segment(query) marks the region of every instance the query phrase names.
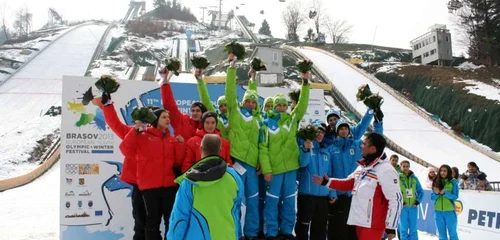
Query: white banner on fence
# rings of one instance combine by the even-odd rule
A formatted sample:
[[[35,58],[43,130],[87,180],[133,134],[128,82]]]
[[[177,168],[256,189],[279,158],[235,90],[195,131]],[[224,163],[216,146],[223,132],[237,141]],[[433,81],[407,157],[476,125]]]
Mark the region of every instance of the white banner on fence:
[[[457,202],[456,200],[458,217],[458,233],[460,240],[496,239],[500,239],[500,203],[499,205],[500,194],[496,192],[485,192],[461,191],[459,195],[459,199]]]
[[[63,81],[62,104],[63,108],[61,134],[61,164],[60,211],[61,239],[65,240],[96,239],[132,239],[133,233],[133,224],[131,204],[131,186],[119,180],[122,167],[123,157],[119,150],[120,139],[109,128],[105,122],[102,111],[91,103],[85,102],[84,93],[93,87],[93,94],[100,95],[94,86],[95,78],[64,76]],[[130,111],[134,106],[161,105],[159,90],[157,84],[152,82],[120,81],[121,87],[112,97],[117,112],[122,121],[131,125]],[[180,109],[184,112],[188,112],[191,102],[199,100],[196,84],[180,83],[172,83],[173,92]],[[309,108],[303,122],[308,122],[324,118],[323,90],[311,90]],[[284,88],[258,88],[261,104],[265,97],[273,96],[277,93],[287,94],[289,90]],[[224,93],[224,85],[207,85],[213,102]],[[238,86],[237,91],[240,100],[246,87]]]

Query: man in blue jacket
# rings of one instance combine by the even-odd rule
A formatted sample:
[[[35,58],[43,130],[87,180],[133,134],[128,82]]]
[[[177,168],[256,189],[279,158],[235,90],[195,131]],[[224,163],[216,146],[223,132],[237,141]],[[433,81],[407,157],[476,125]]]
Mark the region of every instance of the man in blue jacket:
[[[167,239],[172,240],[189,240],[193,239],[218,240],[233,240],[242,238],[240,219],[240,213],[241,203],[244,198],[244,186],[237,172],[233,169],[228,167],[225,161],[219,155],[222,142],[220,136],[213,134],[206,134],[203,139],[201,145],[202,159],[193,166],[175,181],[181,185],[176,196],[175,202],[171,216],[169,229],[167,235]]]
[[[400,163],[402,171],[400,174],[400,185],[403,197],[403,207],[398,228],[400,235],[400,240],[418,240],[417,224],[418,210],[418,206],[422,201],[424,193],[423,189],[418,179],[410,169],[410,165],[409,161],[405,160]]]
[[[333,144],[339,134],[336,131],[336,126],[341,116],[340,111],[335,109],[330,109],[327,113],[326,117],[328,126],[323,143],[329,146]],[[350,132],[354,139],[360,139],[367,130],[374,115],[374,110],[370,109],[369,108],[359,123],[355,126],[350,126]]]
[[[326,187],[316,185],[312,180],[312,176],[316,175],[323,176],[325,175],[332,176],[332,170],[330,160],[330,155],[327,148],[322,143],[326,130],[326,125],[319,121],[312,123],[320,130],[316,141],[305,141],[300,148],[300,157],[299,161],[300,167],[298,174],[299,183],[298,192],[298,207],[297,218],[295,226],[296,240],[321,239],[326,239],[326,229],[328,217],[328,203],[334,201],[335,190],[330,190]]]
[[[369,109],[366,114],[361,123],[354,128],[342,120],[338,120],[335,129],[337,136],[334,140],[332,146],[329,147],[331,157],[333,178],[346,179],[358,166],[357,161],[362,158],[361,146],[363,141],[361,139],[364,133],[359,132],[359,126],[366,125],[366,130],[373,116],[374,111]],[[335,191],[333,204],[329,204],[328,235],[328,239],[343,240],[357,240],[355,227],[347,225],[352,196],[351,192]],[[374,133],[383,134],[383,113],[374,118]],[[358,132],[350,131],[356,128]],[[368,124],[362,122],[368,120]]]

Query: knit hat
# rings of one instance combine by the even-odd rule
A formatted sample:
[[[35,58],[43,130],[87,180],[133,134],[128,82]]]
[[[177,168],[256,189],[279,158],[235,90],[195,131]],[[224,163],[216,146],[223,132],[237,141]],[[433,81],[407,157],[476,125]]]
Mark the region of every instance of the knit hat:
[[[432,171],[437,173],[437,172],[436,168],[435,168],[431,166],[429,166],[428,169],[428,173],[432,172]]]
[[[264,106],[268,104],[269,103],[273,103],[274,99],[273,97],[268,97],[266,98],[265,98],[264,102]]]
[[[217,105],[219,106],[227,104],[227,103],[226,99],[224,95],[223,95],[219,97],[217,101]]]
[[[315,120],[312,124],[314,126],[320,130],[321,130],[326,133],[326,131],[327,127],[325,123],[319,120]]]
[[[327,113],[326,120],[328,123],[328,119],[333,116],[336,116],[339,120],[340,118],[340,111],[335,109],[330,109]]]
[[[157,108],[157,109],[153,111],[153,113],[156,117],[156,119],[152,124],[153,127],[156,128],[157,128],[158,121],[161,115],[161,113],[165,112],[169,112],[166,110],[161,108]]]
[[[280,104],[286,104],[284,105],[288,106],[288,102],[285,96],[286,95],[280,94],[276,94],[274,97],[273,104],[273,108],[275,108]]]
[[[243,97],[243,101],[241,102],[244,102],[248,100],[250,100],[258,102],[258,95],[256,91],[252,90],[247,90],[244,95]]]
[[[346,122],[340,119],[339,120],[336,125],[336,129],[335,127],[337,133],[339,133],[339,128],[342,126],[347,126],[347,127],[349,130],[350,132],[350,125]]]
[[[202,103],[200,102],[194,102],[191,106],[190,108],[198,107],[200,108],[202,113],[205,113],[207,110],[206,106]]]
[[[201,118],[201,122],[204,123],[207,118],[211,117],[215,118],[216,123],[217,125],[217,119],[218,121],[217,117],[218,117],[217,113],[210,111],[208,111],[204,113],[203,114]]]

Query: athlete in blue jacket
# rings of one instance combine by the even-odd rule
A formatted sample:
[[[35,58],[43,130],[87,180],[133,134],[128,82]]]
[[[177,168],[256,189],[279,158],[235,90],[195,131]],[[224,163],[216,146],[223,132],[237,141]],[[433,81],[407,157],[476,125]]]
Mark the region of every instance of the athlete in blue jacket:
[[[328,126],[323,143],[328,146],[332,145],[337,138],[338,134],[336,131],[336,126],[340,118],[340,110],[332,109],[327,112],[327,118],[326,116]],[[368,109],[367,111],[359,123],[355,126],[350,126],[350,132],[354,139],[359,139],[364,135],[370,124],[374,115],[374,110]]]
[[[320,131],[316,141],[308,141],[302,142],[300,149],[300,156],[299,160],[300,168],[298,174],[299,185],[298,190],[298,209],[295,230],[297,240],[320,239],[326,239],[326,228],[328,217],[328,202],[333,201],[335,194],[335,190],[330,190],[324,186],[317,185],[311,180],[314,175],[324,176],[325,174],[332,177],[332,171],[329,151],[322,142],[326,131],[326,125],[318,121],[313,123]]]
[[[400,220],[398,228],[400,235],[400,240],[418,240],[417,224],[418,212],[418,206],[422,201],[424,193],[423,189],[418,179],[410,169],[410,165],[409,161],[405,160],[400,163],[402,171],[400,174],[400,187],[402,192],[403,198],[403,208],[401,213]]]
[[[364,133],[358,132],[351,132],[352,127],[346,122],[339,120],[336,125],[336,129],[337,136],[332,144],[329,148],[331,157],[333,177],[341,179],[347,178],[358,166],[357,161],[362,158],[361,145],[364,141],[360,140]],[[355,239],[356,233],[355,227],[347,225],[347,221],[352,197],[351,192],[337,191],[334,195],[335,200],[333,204],[329,205],[328,236],[329,239],[350,240]],[[383,126],[382,117],[376,117],[374,123],[374,132],[376,133],[383,134]],[[373,110],[368,110],[369,119],[370,121],[373,115]],[[361,126],[366,123],[357,125]]]

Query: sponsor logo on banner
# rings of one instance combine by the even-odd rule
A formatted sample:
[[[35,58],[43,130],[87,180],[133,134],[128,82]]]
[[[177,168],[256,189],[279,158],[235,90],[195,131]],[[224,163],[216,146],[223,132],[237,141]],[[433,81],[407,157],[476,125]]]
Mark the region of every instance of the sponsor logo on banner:
[[[88,202],[88,207],[91,208],[93,207],[93,201],[91,200],[89,201]]]
[[[68,191],[70,192],[66,192],[65,195],[66,197],[70,197],[75,195],[73,191]]]
[[[79,184],[80,186],[84,186],[85,184],[85,179],[83,178],[79,178]]]
[[[78,165],[76,164],[66,164],[65,166],[65,170],[66,174],[71,175],[76,175],[78,172]]]
[[[463,209],[463,204],[460,200],[456,200],[455,203],[456,209],[456,213],[458,214],[462,213]]]
[[[78,207],[81,208],[82,208],[83,204],[83,203],[80,199],[78,202]]]
[[[79,175],[95,175],[99,174],[99,164],[79,164],[78,167],[79,171]]]
[[[103,211],[101,210],[96,210],[94,215],[97,216],[103,216]]]
[[[86,190],[82,192],[78,195],[81,196],[91,196],[92,193],[87,190]]]
[[[71,178],[66,178],[66,183],[69,185],[71,185],[73,181],[73,179]]]
[[[65,205],[68,210],[71,206],[71,204],[68,200],[65,204]]]
[[[83,218],[90,217],[90,215],[85,212],[84,212],[80,214],[74,213],[76,214],[66,215],[65,218]]]

